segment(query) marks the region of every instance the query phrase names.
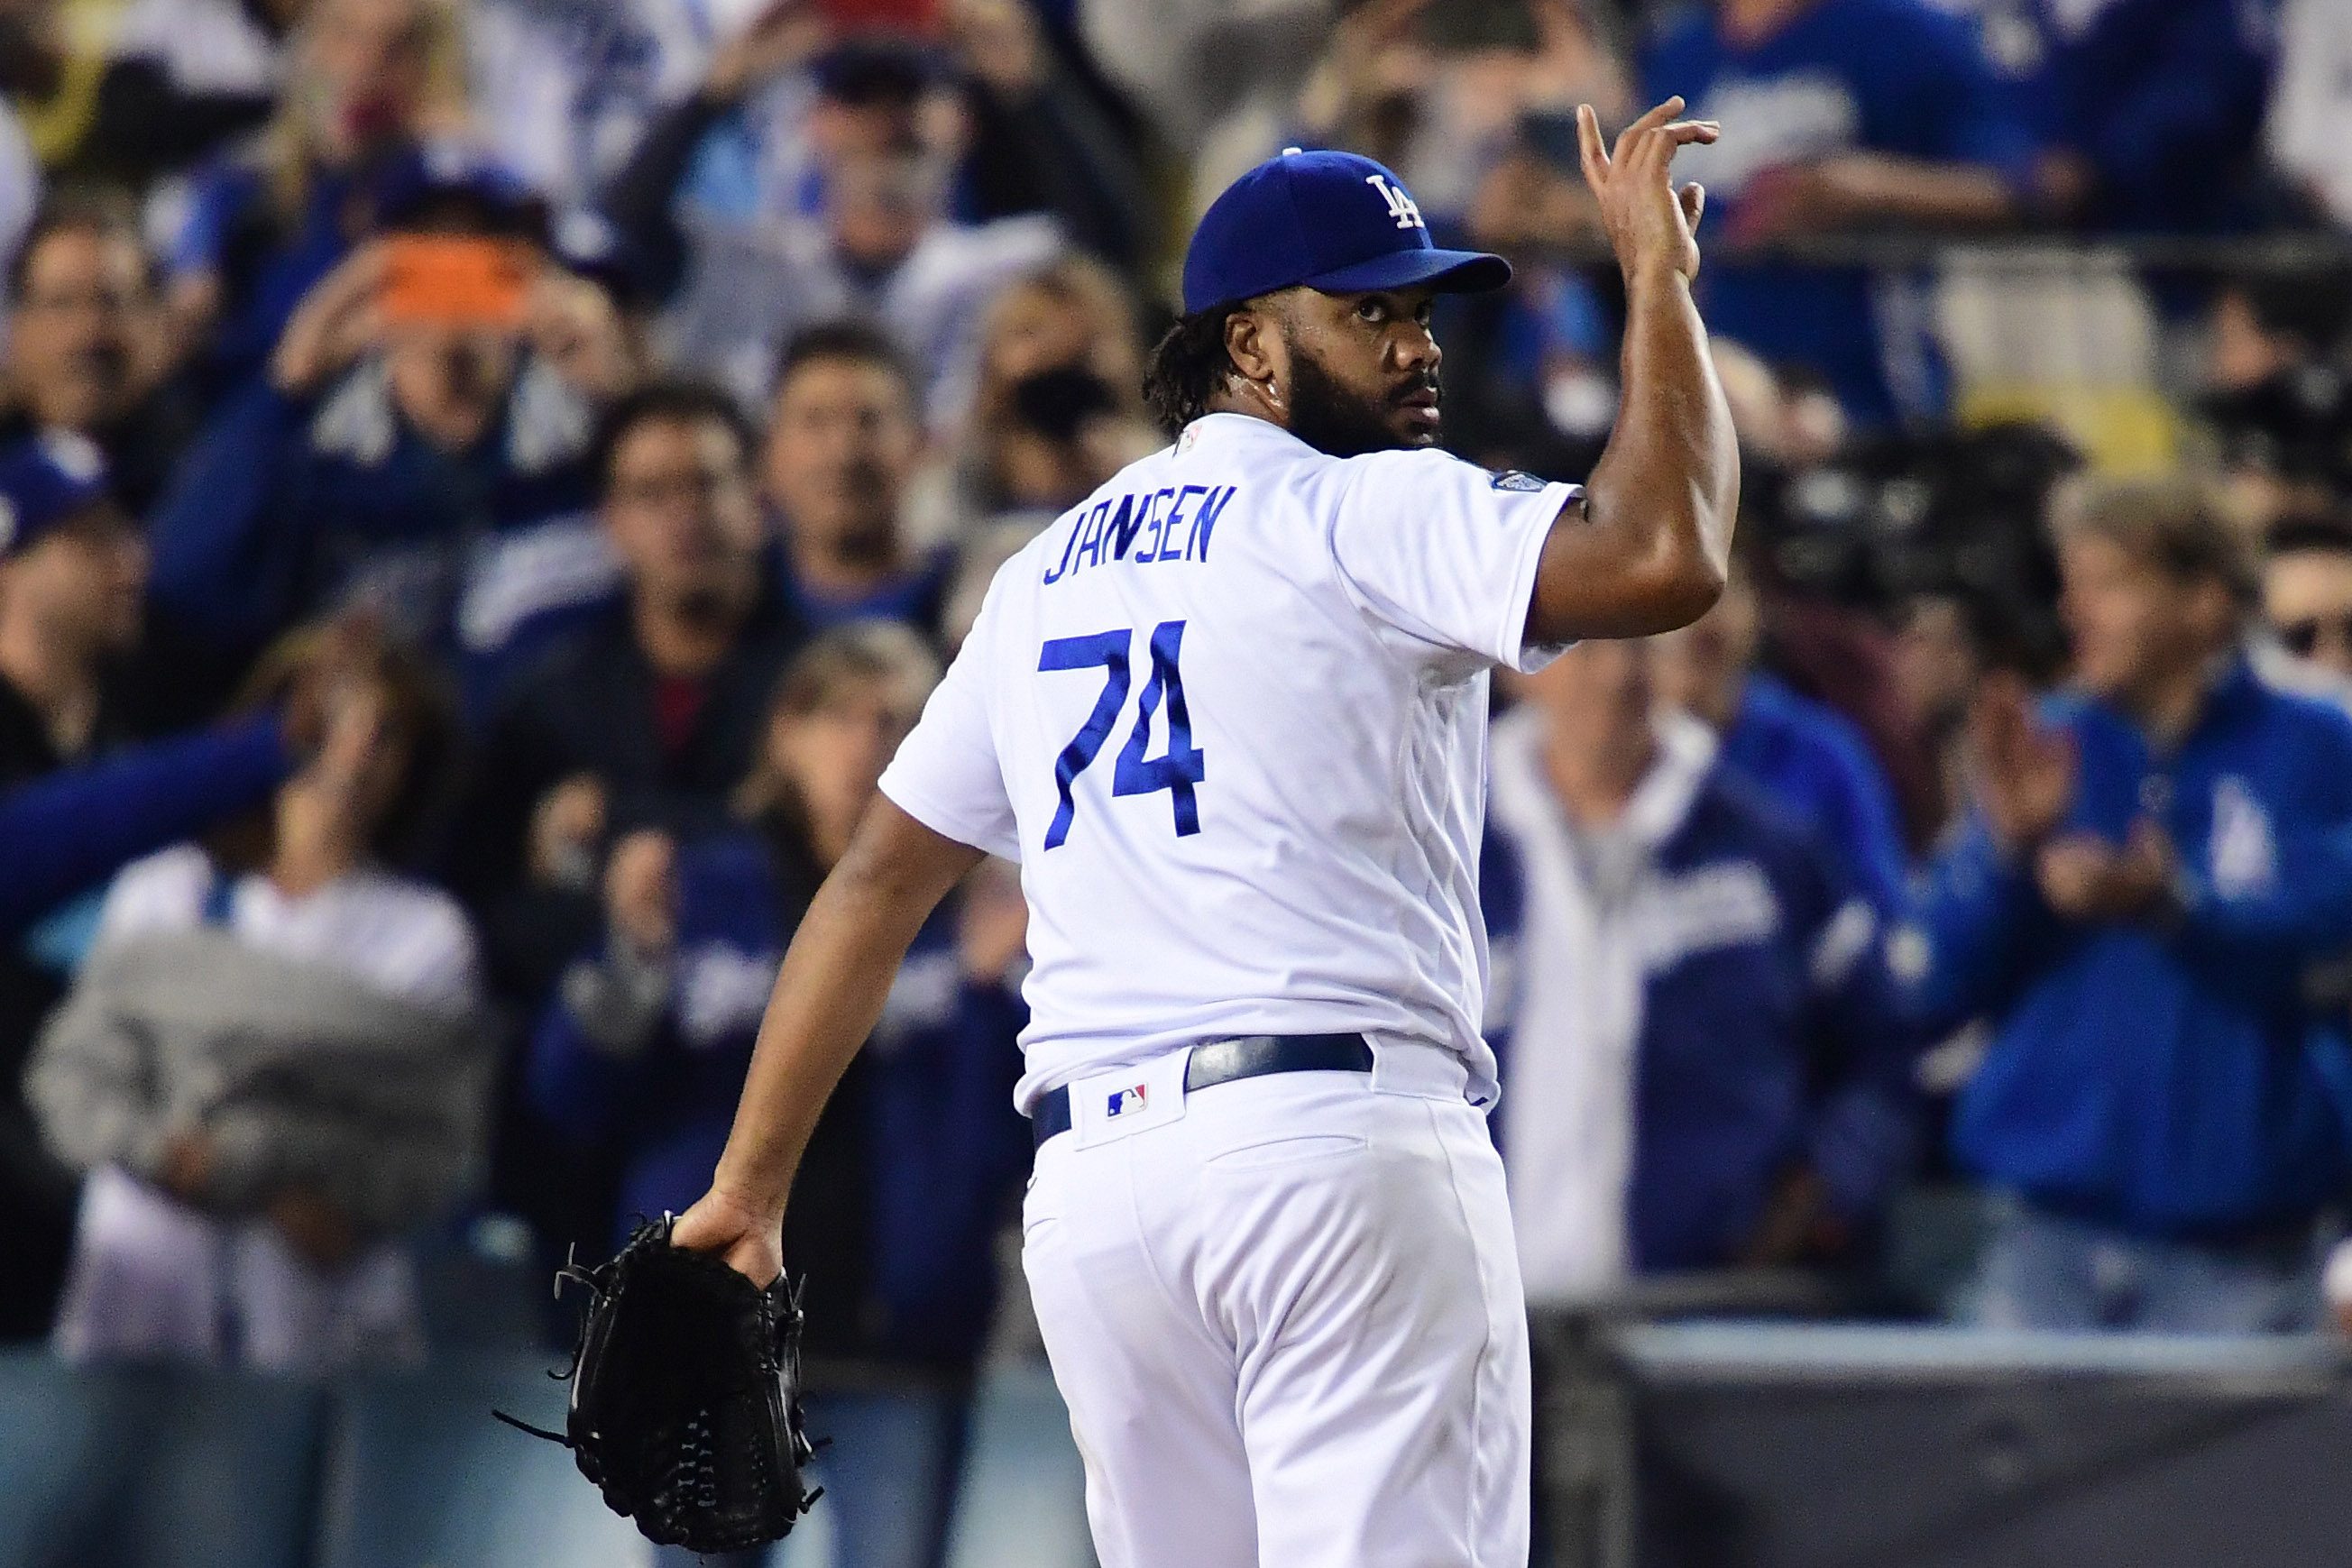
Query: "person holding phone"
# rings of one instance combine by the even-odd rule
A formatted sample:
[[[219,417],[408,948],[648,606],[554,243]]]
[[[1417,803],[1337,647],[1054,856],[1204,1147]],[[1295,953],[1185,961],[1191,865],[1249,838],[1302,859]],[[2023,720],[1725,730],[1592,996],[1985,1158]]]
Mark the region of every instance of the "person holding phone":
[[[495,174],[477,168],[420,192],[401,231],[362,246],[305,295],[274,349],[265,378],[226,403],[184,459],[153,518],[157,603],[181,628],[236,654],[248,654],[301,616],[347,601],[370,603],[398,631],[467,664],[470,685],[486,689],[493,667],[549,615],[583,604],[613,587],[615,568],[587,511],[593,489],[585,455],[597,412],[635,383],[636,358],[614,303],[596,284],[560,268]]]

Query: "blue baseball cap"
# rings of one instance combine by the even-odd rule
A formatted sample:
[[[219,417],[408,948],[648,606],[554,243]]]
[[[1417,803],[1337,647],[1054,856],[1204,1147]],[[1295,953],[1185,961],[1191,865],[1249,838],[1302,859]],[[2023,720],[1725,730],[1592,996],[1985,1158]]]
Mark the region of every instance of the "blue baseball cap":
[[[56,528],[104,507],[110,503],[107,463],[98,445],[77,434],[55,431],[0,445],[0,556],[14,556],[30,548]]]
[[[1219,196],[1201,220],[1187,251],[1182,277],[1184,308],[1188,316],[1297,285],[1339,294],[1430,284],[1447,292],[1475,292],[1501,287],[1512,276],[1508,262],[1492,254],[1435,247],[1418,207],[1396,175],[1377,161],[1345,152],[1289,149],[1244,173]]]

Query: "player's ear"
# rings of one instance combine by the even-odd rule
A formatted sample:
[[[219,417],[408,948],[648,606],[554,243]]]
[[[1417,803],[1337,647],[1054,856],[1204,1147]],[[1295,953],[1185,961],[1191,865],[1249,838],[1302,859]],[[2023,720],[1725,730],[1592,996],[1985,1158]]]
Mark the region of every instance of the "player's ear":
[[[1225,319],[1225,348],[1237,372],[1247,382],[1263,384],[1277,374],[1276,344],[1277,329],[1269,311],[1256,304],[1246,304],[1234,308]]]

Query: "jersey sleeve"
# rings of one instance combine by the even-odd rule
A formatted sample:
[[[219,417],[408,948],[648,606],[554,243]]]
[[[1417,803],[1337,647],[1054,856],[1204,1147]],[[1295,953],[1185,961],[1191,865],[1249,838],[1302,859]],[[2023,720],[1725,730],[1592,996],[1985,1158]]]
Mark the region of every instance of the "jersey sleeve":
[[[882,793],[922,824],[947,837],[1013,862],[1020,858],[1015,816],[994,745],[987,699],[987,680],[995,617],[992,594],[945,675],[878,781]]]
[[[1560,650],[1525,643],[1525,626],[1542,549],[1555,518],[1581,492],[1575,485],[1545,482],[1517,472],[1496,474],[1437,451],[1380,454],[1350,461],[1331,528],[1330,545],[1341,579],[1359,606],[1376,620],[1437,651],[1465,653],[1529,674],[1548,663]]]

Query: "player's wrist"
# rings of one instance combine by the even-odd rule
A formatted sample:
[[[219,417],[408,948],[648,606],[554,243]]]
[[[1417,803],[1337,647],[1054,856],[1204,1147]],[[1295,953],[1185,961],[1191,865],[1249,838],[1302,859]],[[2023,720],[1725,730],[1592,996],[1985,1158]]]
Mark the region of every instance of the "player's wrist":
[[[780,1227],[786,1207],[790,1183],[789,1174],[779,1177],[767,1177],[723,1156],[713,1177],[709,1197],[751,1228]]]
[[[1665,256],[1639,255],[1622,264],[1621,269],[1629,296],[1661,289],[1688,291],[1692,281],[1675,258]]]

